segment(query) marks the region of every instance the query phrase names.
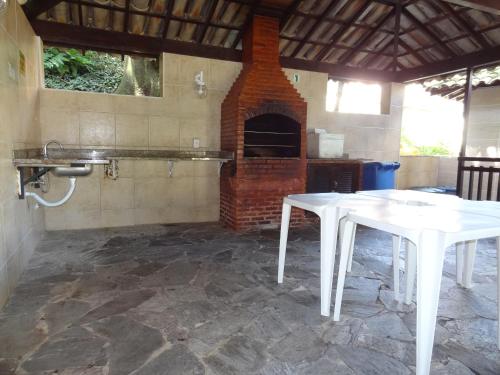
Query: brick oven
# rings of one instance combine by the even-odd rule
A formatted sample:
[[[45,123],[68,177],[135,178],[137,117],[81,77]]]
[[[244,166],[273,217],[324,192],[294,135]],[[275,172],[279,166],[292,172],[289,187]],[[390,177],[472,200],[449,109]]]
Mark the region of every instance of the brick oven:
[[[269,17],[256,15],[243,38],[243,68],[221,105],[221,150],[234,152],[235,160],[225,165],[221,172],[221,208],[220,215],[222,223],[236,230],[245,230],[262,227],[274,227],[280,224],[282,199],[285,195],[305,192],[306,184],[306,130],[307,104],[287,78],[279,63],[279,20]],[[303,220],[303,212],[292,212],[292,224]]]

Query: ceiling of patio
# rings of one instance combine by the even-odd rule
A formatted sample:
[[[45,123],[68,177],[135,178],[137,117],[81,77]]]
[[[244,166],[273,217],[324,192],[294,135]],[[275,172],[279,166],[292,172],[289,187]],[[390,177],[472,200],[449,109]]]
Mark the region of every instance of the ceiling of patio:
[[[156,55],[162,52],[169,52],[239,61],[241,57],[241,39],[254,14],[271,15],[280,18],[280,44],[281,64],[286,67],[327,72],[335,76],[398,81],[406,81],[500,61],[500,5],[487,0],[248,0],[32,0],[25,5],[25,11],[35,30],[47,44],[69,46],[125,53]]]

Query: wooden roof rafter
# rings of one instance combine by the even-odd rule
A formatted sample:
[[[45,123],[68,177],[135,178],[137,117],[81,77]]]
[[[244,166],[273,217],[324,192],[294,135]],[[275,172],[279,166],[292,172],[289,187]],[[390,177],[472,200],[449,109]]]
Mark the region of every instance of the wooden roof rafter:
[[[164,21],[162,33],[162,39],[166,39],[168,32],[170,22],[172,18],[173,7],[174,5],[175,0],[168,0],[168,2],[164,17]]]
[[[490,48],[491,45],[482,34],[478,33],[468,22],[462,15],[455,11],[456,10],[445,1],[439,1],[435,2],[441,9],[451,16],[451,17],[456,23],[470,34],[471,39],[473,39],[483,48]],[[426,0],[427,4],[430,0]],[[431,3],[432,6],[435,3]]]
[[[394,6],[395,18],[395,23],[394,27],[395,29],[395,33],[393,47],[393,61],[394,59],[393,71],[396,71],[399,63],[398,60],[398,55],[400,39],[401,25],[401,21],[402,5],[400,0],[398,0]]]
[[[354,47],[349,50],[346,54],[342,55],[338,62],[342,64],[346,63],[365,46],[370,39],[373,38],[375,32],[376,32],[392,18],[395,16],[397,10],[393,9],[383,17],[379,22],[373,31],[365,34],[358,42]]]
[[[369,7],[371,7],[373,3],[370,1],[365,1],[363,5],[349,18],[347,24],[340,28],[330,39],[330,45],[326,46],[313,58],[317,61],[322,61],[330,51],[337,42],[343,37],[345,32],[352,26],[355,21],[361,17]]]
[[[253,15],[254,12],[260,4],[262,0],[254,0],[251,6],[250,5],[250,10],[243,26],[239,31],[238,34],[233,43],[232,46],[233,49],[237,47],[241,40],[243,36],[244,31],[246,31],[250,25]]]
[[[314,33],[316,33],[318,28],[327,16],[336,9],[337,11],[340,4],[340,0],[330,0],[330,3],[322,13],[322,14],[314,23],[309,29],[305,35],[302,40],[295,48],[291,54],[291,57],[295,57],[302,49],[309,40]]]
[[[402,8],[402,14],[414,24],[425,34],[431,39],[438,44],[443,51],[450,57],[456,56],[456,54],[447,44],[443,42],[439,36],[438,36],[431,30],[426,26],[406,8]]]
[[[196,40],[198,44],[202,43],[214,14],[219,0],[210,0],[206,17],[204,25],[200,25],[201,28],[200,28],[198,36]]]
[[[54,0],[29,0],[25,7],[27,14],[34,14],[34,7],[48,10],[29,20],[47,34],[39,34],[48,44],[52,42],[85,49],[105,49],[110,51],[151,55],[159,51],[239,61],[241,56],[240,42],[255,13],[279,18],[280,28],[280,45],[282,63],[309,70],[334,71],[338,74],[349,74],[366,77],[361,71],[375,78],[404,81],[452,69],[464,68],[468,64],[473,66],[490,61],[500,61],[500,18],[490,13],[482,14],[469,8],[449,4],[444,0],[314,0],[314,4],[298,0],[176,0],[165,0],[161,7],[151,5],[145,9],[133,7],[133,0],[124,0],[120,5],[92,0]],[[97,22],[93,15],[94,9],[103,9],[106,21]],[[58,27],[61,33],[72,32],[73,38],[56,37]],[[58,5],[57,9],[51,9],[48,3]],[[175,20],[175,33],[171,29]],[[112,30],[111,34],[99,32]],[[106,44],[102,38],[109,38]],[[77,24],[82,28],[75,30]]]
[[[35,1],[31,1],[22,6],[28,19],[34,19],[41,14],[55,7],[64,0],[39,0]]]

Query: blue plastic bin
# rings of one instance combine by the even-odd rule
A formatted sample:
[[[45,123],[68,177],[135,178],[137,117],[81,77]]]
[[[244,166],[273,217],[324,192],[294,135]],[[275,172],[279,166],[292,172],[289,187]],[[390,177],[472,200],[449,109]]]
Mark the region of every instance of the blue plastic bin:
[[[363,170],[363,190],[370,190],[393,189],[395,188],[395,172],[400,166],[400,162],[368,162],[364,163]]]

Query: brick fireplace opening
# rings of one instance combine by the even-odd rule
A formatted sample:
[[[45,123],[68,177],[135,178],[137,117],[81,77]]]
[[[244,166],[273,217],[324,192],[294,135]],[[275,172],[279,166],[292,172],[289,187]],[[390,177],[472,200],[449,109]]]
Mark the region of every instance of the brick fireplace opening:
[[[246,230],[254,228],[275,227],[280,224],[282,200],[284,196],[291,194],[304,193],[306,186],[306,130],[307,104],[287,78],[279,63],[279,19],[263,16],[254,16],[251,26],[243,37],[243,68],[221,105],[221,150],[234,152],[235,159],[223,167],[221,173],[221,208],[220,215],[222,223],[236,230]],[[303,211],[292,212],[292,225],[303,221]]]

